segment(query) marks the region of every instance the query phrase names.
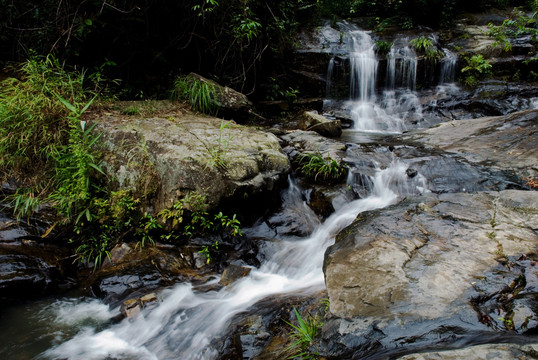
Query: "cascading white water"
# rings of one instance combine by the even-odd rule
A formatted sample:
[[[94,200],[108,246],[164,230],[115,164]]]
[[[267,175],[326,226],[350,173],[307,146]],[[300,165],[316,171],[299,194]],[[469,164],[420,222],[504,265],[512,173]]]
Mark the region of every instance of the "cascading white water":
[[[100,331],[86,326],[73,338],[43,353],[39,358],[50,359],[102,359],[108,357],[119,359],[214,359],[218,352],[211,347],[211,341],[223,333],[230,319],[240,312],[244,311],[260,299],[276,294],[288,293],[300,290],[315,291],[325,287],[322,267],[325,249],[330,245],[338,232],[353,221],[360,212],[384,207],[396,201],[401,190],[404,195],[423,191],[422,186],[417,186],[416,179],[412,180],[406,175],[406,165],[398,163],[391,167],[380,171],[372,179],[373,187],[371,195],[366,198],[346,203],[332,215],[307,238],[299,241],[295,238],[272,242],[273,252],[267,255],[269,259],[258,269],[252,269],[250,275],[221,290],[204,293],[197,292],[191,284],[180,284],[159,294],[162,300],[155,308],[143,310],[139,315]],[[290,185],[290,191],[297,191],[296,187]]]
[[[329,62],[326,79],[326,86],[325,93],[328,95],[330,92],[332,84],[332,80],[334,69],[335,64],[335,60],[334,57],[332,57]]]
[[[393,44],[387,56],[387,63],[386,86],[387,90],[394,90],[398,87],[402,87],[411,91],[414,91],[416,87],[416,78],[418,62],[416,54],[412,48],[410,47],[408,38],[403,38],[401,39],[397,39]]]
[[[349,47],[350,51],[349,55],[350,67],[350,97],[353,103],[351,113],[354,124],[354,128],[358,130],[378,130],[376,122],[377,115],[375,91],[376,77],[378,63],[374,49],[374,43],[368,32],[357,30],[349,31]]]
[[[387,115],[397,126],[397,130],[401,131],[405,129],[404,122],[408,120],[416,120],[422,118],[422,108],[418,97],[415,93],[418,61],[416,54],[410,45],[408,37],[395,40],[387,56],[386,82],[386,86],[383,92],[382,107],[385,111]]]
[[[447,49],[442,49],[445,55],[441,61],[441,68],[439,81],[439,85],[454,83],[455,81],[456,66],[458,58],[456,54]]]
[[[364,131],[375,131],[402,132],[405,128],[405,120],[412,118],[420,118],[422,114],[419,100],[414,91],[416,87],[417,58],[407,39],[400,39],[394,43],[387,57],[386,82],[386,87],[383,93],[382,100],[378,103],[376,93],[376,80],[378,63],[375,52],[375,45],[368,32],[352,29],[349,33],[350,63],[350,77],[351,117],[354,122],[354,129]]]

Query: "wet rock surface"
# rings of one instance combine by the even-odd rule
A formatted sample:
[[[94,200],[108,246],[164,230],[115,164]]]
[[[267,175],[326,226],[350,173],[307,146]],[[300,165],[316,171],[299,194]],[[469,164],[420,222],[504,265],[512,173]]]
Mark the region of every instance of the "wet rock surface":
[[[20,301],[20,299],[38,298],[57,290],[61,275],[58,267],[52,265],[37,257],[19,254],[0,254],[0,303],[7,303]]]
[[[411,133],[404,138],[434,147],[450,153],[457,154],[471,163],[508,170],[513,170],[523,178],[534,175],[537,171],[536,166],[538,162],[538,135],[538,110],[527,110],[504,116],[492,117],[446,122],[436,127]]]
[[[342,129],[341,125],[340,120],[330,120],[321,115],[316,112],[306,111],[300,116],[298,125],[300,130],[310,131],[314,131],[319,134],[323,136],[330,137],[339,137],[342,133]]]
[[[390,208],[361,214],[355,222],[339,234],[334,245],[327,250],[324,269],[330,302],[330,317],[324,324],[323,341],[329,357],[359,357],[387,352],[399,352],[398,348],[413,349],[442,347],[457,340],[471,339],[479,334],[484,339],[535,331],[536,289],[534,284],[538,268],[533,255],[538,249],[538,192],[508,190],[499,192],[483,192],[471,194],[428,194],[409,199]]]
[[[92,274],[82,283],[93,295],[103,299],[105,303],[115,306],[128,298],[140,297],[147,293],[170,285],[178,281],[197,278],[196,274],[193,270],[193,259],[184,255],[176,247],[168,246],[148,247],[141,251],[133,245],[123,243],[116,246],[111,252],[111,257],[104,262],[102,268]]]
[[[490,359],[509,360],[524,360],[537,358],[538,350],[538,344],[534,343],[525,345],[508,343],[503,344],[495,344],[477,345],[462,349],[434,352],[430,352],[406,355],[397,359],[404,360],[454,360],[465,359],[486,360]]]

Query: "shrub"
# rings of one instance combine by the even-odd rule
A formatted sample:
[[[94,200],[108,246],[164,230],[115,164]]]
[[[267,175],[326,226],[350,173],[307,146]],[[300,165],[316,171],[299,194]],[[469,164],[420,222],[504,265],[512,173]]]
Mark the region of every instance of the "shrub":
[[[383,54],[387,54],[390,50],[393,44],[393,42],[387,41],[379,40],[375,42],[375,46],[377,50],[378,53]]]
[[[487,59],[484,59],[482,55],[474,55],[474,56],[466,58],[467,66],[461,69],[462,74],[466,74],[464,81],[466,85],[471,87],[475,86],[478,80],[487,78],[492,76],[491,70],[492,66],[489,63]]]
[[[516,38],[523,35],[531,35],[531,41],[536,43],[538,40],[538,29],[536,28],[538,12],[536,9],[538,2],[535,2],[535,8],[533,13],[529,16],[528,16],[519,9],[515,8],[512,13],[511,17],[503,21],[502,26],[497,26],[490,23],[489,25],[489,31],[488,35],[492,37],[496,40],[494,46],[502,46],[504,51],[509,52],[512,48],[510,38]]]

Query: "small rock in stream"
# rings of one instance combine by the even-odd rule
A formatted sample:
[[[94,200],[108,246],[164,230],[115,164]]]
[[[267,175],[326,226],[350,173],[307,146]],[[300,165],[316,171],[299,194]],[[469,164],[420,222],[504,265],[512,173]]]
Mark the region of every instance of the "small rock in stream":
[[[143,296],[139,298],[135,298],[126,300],[122,303],[120,310],[124,317],[131,318],[139,314],[141,310],[150,304],[157,302],[157,297],[154,293],[150,293]]]
[[[226,286],[231,284],[241,278],[248,276],[251,272],[251,268],[235,265],[229,265],[223,272],[221,279],[219,283]]]

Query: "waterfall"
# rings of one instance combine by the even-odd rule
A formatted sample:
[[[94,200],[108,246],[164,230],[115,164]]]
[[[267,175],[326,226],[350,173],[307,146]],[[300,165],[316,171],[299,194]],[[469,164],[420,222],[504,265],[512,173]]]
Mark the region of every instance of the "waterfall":
[[[416,81],[417,67],[418,63],[416,54],[413,49],[409,46],[409,41],[407,37],[394,42],[387,56],[387,63],[386,86],[387,90],[395,90],[396,87],[402,87],[411,91],[416,90]]]
[[[332,79],[334,70],[335,62],[334,56],[330,59],[327,71],[326,82],[326,87],[325,92],[326,96],[329,96],[332,84]]]
[[[410,120],[414,120],[422,118],[422,108],[415,91],[416,87],[417,70],[418,62],[416,54],[409,44],[409,38],[396,39],[387,55],[386,86],[383,95],[381,105],[387,115],[388,118],[392,119],[394,129],[400,131],[404,129],[404,122]]]
[[[356,99],[360,102],[375,102],[375,85],[377,68],[378,64],[374,49],[374,42],[367,32],[358,30],[350,32],[349,46],[350,50],[350,95],[351,99]]]
[[[354,30],[349,32],[349,39],[350,83],[350,96],[352,103],[351,116],[354,123],[354,128],[358,130],[379,130],[376,123],[378,111],[376,104],[375,89],[377,68],[378,64],[374,49],[374,42],[367,32],[359,30]]]
[[[162,301],[153,308],[144,310],[138,315],[107,328],[84,326],[77,335],[59,345],[44,352],[40,357],[46,359],[100,359],[109,357],[119,359],[214,359],[217,355],[217,349],[212,348],[212,341],[222,335],[233,316],[246,310],[258,301],[272,295],[300,291],[315,291],[324,288],[324,279],[322,268],[325,250],[332,244],[336,234],[353,221],[359,213],[388,206],[398,200],[399,190],[405,193],[423,191],[406,174],[406,164],[398,163],[388,168],[377,171],[371,180],[373,186],[370,196],[345,203],[308,237],[302,240],[284,238],[271,242],[272,250],[266,254],[267,260],[257,269],[252,269],[250,275],[218,291],[198,292],[191,284],[183,283],[160,293]],[[303,198],[288,193],[287,198],[303,202]],[[297,186],[291,182],[289,191],[297,192]]]
[[[456,66],[457,62],[457,55],[447,49],[442,49],[445,55],[441,61],[441,66],[439,82],[440,85],[448,83],[454,83],[455,79]]]

